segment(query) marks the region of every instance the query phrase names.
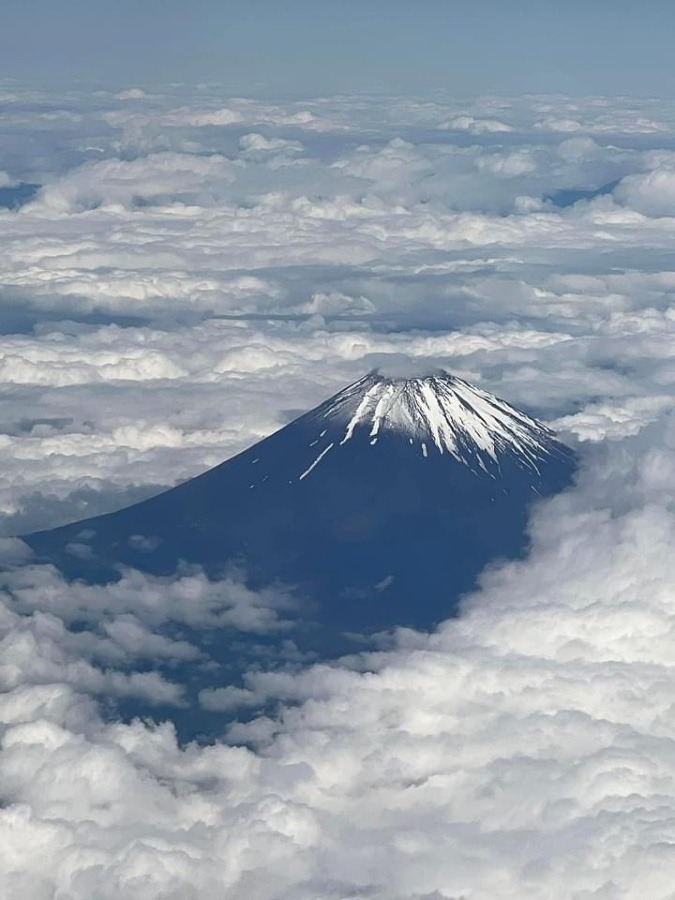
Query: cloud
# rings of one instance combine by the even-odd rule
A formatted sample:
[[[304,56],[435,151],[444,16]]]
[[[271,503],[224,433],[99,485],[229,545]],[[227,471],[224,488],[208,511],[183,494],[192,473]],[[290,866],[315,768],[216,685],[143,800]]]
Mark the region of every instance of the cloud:
[[[162,153],[135,160],[111,159],[86,163],[75,172],[66,175],[58,181],[45,186],[35,203],[36,211],[52,214],[78,213],[104,205],[131,207],[141,202],[161,202],[168,198],[172,200],[190,200],[208,177],[210,183],[231,180],[228,160],[216,154],[208,157],[194,155]],[[31,208],[26,213],[35,211]]]
[[[5,693],[27,685],[64,684],[97,695],[140,699],[150,704],[181,705],[184,701],[184,690],[182,686],[171,682],[155,671],[121,671],[112,667],[99,668],[91,662],[91,657],[99,656],[104,662],[125,662],[125,651],[129,651],[130,630],[116,638],[114,629],[108,635],[110,644],[116,644],[117,652],[105,652],[105,648],[91,646],[95,643],[88,634],[82,639],[66,629],[60,619],[48,613],[33,613],[29,616],[16,616],[3,604],[3,620],[0,635],[0,645],[3,660],[0,669],[0,686]],[[169,653],[173,658],[184,659],[186,646],[179,642],[177,647],[170,647],[169,643],[149,634],[144,636],[137,631],[135,648],[141,643],[144,649],[138,656],[161,658]],[[117,624],[118,633],[123,625]]]
[[[615,196],[626,203],[629,207],[648,216],[664,217],[672,217],[675,213],[675,166],[670,167],[660,167],[644,174],[629,176],[624,179],[615,191]]]
[[[141,88],[131,88],[119,92],[115,96],[116,99],[121,100],[137,100],[144,99],[147,95]]]
[[[468,131],[473,134],[478,135],[486,133],[499,133],[508,132],[513,129],[507,124],[495,119],[477,119],[472,116],[459,116],[441,125],[441,127],[450,130]]]
[[[259,745],[257,752],[224,744],[178,748],[170,725],[104,723],[80,717],[81,701],[62,687],[19,687],[0,701],[0,711],[7,724],[0,760],[6,802],[0,821],[7,836],[0,860],[12,897],[22,890],[38,897],[60,889],[74,898],[90,896],[96,873],[106,872],[102,896],[311,897],[321,895],[409,898],[468,895],[481,898],[591,895],[661,897],[668,888],[673,863],[664,844],[673,822],[670,647],[675,620],[672,602],[674,520],[672,422],[666,418],[645,434],[592,458],[579,489],[542,505],[533,524],[534,546],[530,559],[495,568],[485,576],[481,591],[466,600],[464,614],[430,635],[402,631],[393,649],[353,660],[351,667],[317,666],[296,675],[253,674],[251,687],[295,702],[279,721],[259,720],[232,732]]]
[[[460,616],[430,635],[406,632],[387,637],[380,652],[309,667],[289,642],[287,668],[267,671],[260,659],[236,688],[213,661],[208,638],[281,632],[298,611],[288,589],[253,590],[236,570],[213,582],[192,569],[161,580],[129,570],[113,585],[70,583],[52,568],[35,565],[19,541],[3,539],[2,639],[0,873],[8,898],[273,898],[360,897],[382,900],[665,897],[673,881],[672,603],[674,326],[670,180],[673,110],[663,102],[608,98],[488,97],[469,102],[403,98],[330,98],[275,104],[224,96],[220,87],[173,87],[146,97],[136,90],[58,96],[18,91],[4,95],[2,168],[10,181],[41,183],[41,193],[19,211],[0,212],[0,275],[3,307],[0,507],[8,534],[126,504],[217,463],[263,437],[373,366],[443,366],[534,411],[578,444],[586,464],[578,489],[541,506],[532,522],[532,553],[526,561],[492,567]],[[179,746],[171,723],[116,719],[118,708],[191,711],[183,675],[199,673],[202,710],[240,710],[242,721],[209,746]],[[580,192],[580,200],[563,209],[552,200],[558,191]],[[269,715],[244,722],[262,706]]]
[[[144,625],[150,641],[152,630],[168,622],[183,624],[193,629],[231,629],[259,634],[285,629],[287,624],[282,615],[297,606],[291,592],[279,585],[255,591],[248,587],[243,573],[235,569],[218,581],[210,580],[198,569],[190,569],[170,577],[153,576],[131,569],[121,571],[119,580],[110,584],[96,585],[79,581],[69,582],[50,565],[33,565],[11,570],[0,578],[0,589],[6,591],[13,610],[27,615],[39,611],[56,616],[67,624],[87,623],[92,627],[103,626],[108,634],[121,623],[124,630],[133,625],[130,615]],[[87,534],[83,533],[81,546],[86,546]]]
[[[4,569],[6,568],[11,569],[18,565],[26,564],[32,558],[32,552],[28,546],[24,542],[17,538],[0,538],[0,563]]]
[[[291,153],[302,152],[303,146],[300,142],[287,140],[280,138],[267,138],[263,135],[258,133],[252,133],[241,136],[240,145],[243,150],[248,153],[271,153],[278,152]]]
[[[242,115],[238,111],[225,107],[209,111],[197,112],[190,109],[178,109],[168,114],[165,119],[167,125],[173,125],[194,127],[217,126],[225,126],[234,124],[242,121]]]
[[[118,581],[98,585],[66,580],[53,566],[31,564],[30,553],[16,541],[4,541],[3,573],[0,577],[0,689],[23,696],[28,686],[69,686],[80,692],[103,697],[109,709],[114,711],[116,702],[133,700],[143,708],[185,706],[188,699],[187,681],[200,677],[204,685],[225,670],[210,656],[213,649],[219,657],[218,644],[234,646],[246,635],[257,637],[287,631],[301,609],[292,592],[279,584],[253,591],[241,572],[233,570],[218,580],[208,580],[198,568],[180,570],[172,577],[153,577],[134,570],[121,571]],[[77,548],[88,549],[86,532]],[[284,652],[290,659],[293,650],[289,642]]]

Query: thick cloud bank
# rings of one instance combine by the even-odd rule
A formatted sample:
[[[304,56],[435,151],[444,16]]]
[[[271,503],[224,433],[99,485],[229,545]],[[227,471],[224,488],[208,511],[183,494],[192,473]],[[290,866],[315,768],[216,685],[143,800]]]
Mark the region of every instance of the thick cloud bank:
[[[534,523],[535,543],[531,559],[492,570],[460,619],[446,623],[433,635],[400,634],[395,649],[339,667],[320,666],[296,673],[251,676],[250,690],[295,701],[279,721],[261,720],[235,728],[230,740],[252,740],[256,750],[222,744],[178,749],[171,726],[101,724],[90,702],[55,664],[47,640],[31,646],[30,660],[3,653],[6,692],[0,710],[5,726],[0,768],[5,804],[1,814],[3,879],[11,897],[135,897],[312,898],[319,897],[424,898],[668,897],[674,876],[675,768],[673,641],[675,630],[675,505],[675,427],[668,420],[652,430],[649,441],[630,439],[586,470],[581,488],[542,506]],[[34,679],[34,667],[51,663],[53,680]],[[20,641],[19,629],[5,613],[9,641]]]
[[[19,540],[0,540],[7,571],[0,586],[0,884],[8,900],[160,900],[315,900],[319,898],[386,900],[551,900],[666,900],[675,880],[675,625],[674,218],[673,110],[661,104],[596,98],[486,98],[476,102],[340,99],[281,106],[225,97],[212,87],[155,95],[131,86],[113,94],[52,96],[6,91],[1,190],[34,185],[0,213],[1,388],[2,512],[6,536],[122,505],[201,470],[250,444],[373,366],[442,366],[531,409],[579,444],[584,465],[576,488],[536,509],[529,559],[491,568],[459,617],[429,634],[402,632],[385,639],[382,652],[316,666],[292,655],[283,669],[252,668],[242,689],[203,692],[203,709],[268,707],[271,715],[236,725],[214,745],[179,747],[170,722],[121,722],[115,711],[136,700],[166,710],[186,704],[179,668],[212,664],[196,634],[222,628],[260,636],[284,630],[293,597],[276,585],[256,593],[236,569],[217,583],[187,569],[166,580],[128,572],[112,587],[67,583],[56,570],[34,564]]]

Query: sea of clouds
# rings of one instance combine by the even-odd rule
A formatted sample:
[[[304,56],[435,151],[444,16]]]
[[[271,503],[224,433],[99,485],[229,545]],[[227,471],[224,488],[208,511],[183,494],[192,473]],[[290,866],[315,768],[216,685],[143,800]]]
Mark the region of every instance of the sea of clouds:
[[[348,97],[277,103],[228,96],[216,86],[51,95],[4,85],[0,129],[0,379],[0,535],[0,723],[0,881],[7,900],[204,900],[552,900],[663,900],[672,896],[675,876],[675,106],[623,98],[488,97],[477,100]],[[180,746],[170,721],[124,721],[115,711],[129,697],[176,708],[185,702],[181,684],[152,668],[209,663],[189,639],[196,628],[262,634],[282,627],[293,598],[277,586],[253,592],[239,570],[214,583],[195,570],[164,580],[129,571],[113,586],[70,584],[56,569],[35,563],[15,535],[123,506],[202,471],[250,445],[375,366],[399,370],[444,367],[539,415],[579,449],[582,465],[577,486],[534,511],[528,559],[492,566],[456,618],[429,634],[400,630],[378,652],[318,666],[291,660],[283,671],[253,670],[230,702],[277,711],[234,726],[211,746]],[[222,708],[222,695],[202,696],[204,708]]]

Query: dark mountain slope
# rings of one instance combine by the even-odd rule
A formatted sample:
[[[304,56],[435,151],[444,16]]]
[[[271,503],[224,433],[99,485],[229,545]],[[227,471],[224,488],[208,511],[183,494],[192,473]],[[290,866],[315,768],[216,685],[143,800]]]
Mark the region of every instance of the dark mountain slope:
[[[25,539],[40,556],[55,561],[68,575],[101,581],[113,578],[120,563],[158,574],[172,574],[179,560],[200,564],[214,577],[233,561],[245,568],[254,586],[281,580],[312,596],[321,607],[321,619],[335,628],[374,629],[402,623],[424,627],[451,613],[458,595],[471,587],[483,566],[496,557],[518,554],[524,547],[524,532],[529,506],[538,496],[556,493],[570,482],[574,466],[574,455],[541,425],[503,402],[450,375],[394,380],[372,373],[247,451],[192,480],[151,499],[115,513],[30,536]]]

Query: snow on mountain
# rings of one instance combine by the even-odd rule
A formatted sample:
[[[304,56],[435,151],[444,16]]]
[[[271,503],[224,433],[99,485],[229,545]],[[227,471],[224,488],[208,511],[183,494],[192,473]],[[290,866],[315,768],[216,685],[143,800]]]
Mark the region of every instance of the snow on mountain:
[[[557,449],[552,431],[507,403],[455,376],[443,372],[439,374],[413,378],[389,378],[373,372],[345,389],[319,408],[316,414],[317,422],[327,421],[346,422],[344,433],[336,446],[341,446],[351,439],[357,429],[366,429],[372,446],[387,432],[406,436],[411,443],[417,442],[427,456],[429,451],[445,452],[472,468],[478,466],[495,477],[500,456],[508,454],[518,458],[523,466],[538,471],[538,463]],[[312,468],[337,444],[331,443],[323,449],[312,464]]]

